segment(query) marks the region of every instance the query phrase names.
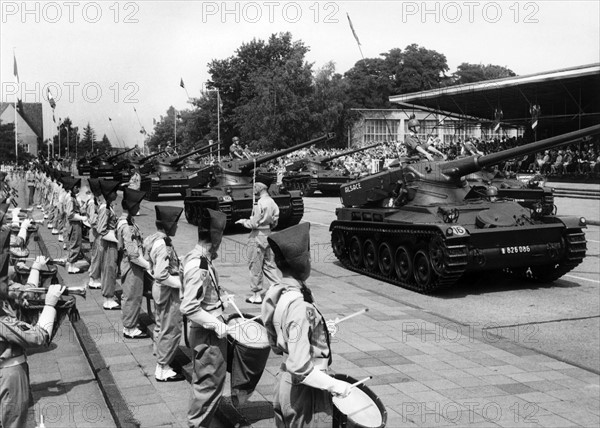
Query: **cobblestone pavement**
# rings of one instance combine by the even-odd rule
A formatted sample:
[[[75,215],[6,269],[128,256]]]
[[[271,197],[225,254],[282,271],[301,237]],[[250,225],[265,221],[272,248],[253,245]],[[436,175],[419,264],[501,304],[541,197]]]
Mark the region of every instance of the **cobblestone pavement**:
[[[308,282],[318,299],[320,308],[327,318],[347,315],[365,307],[370,309],[368,313],[341,324],[332,344],[334,355],[332,370],[358,378],[374,376],[367,384],[385,404],[389,427],[418,426],[489,426],[516,427],[559,426],[598,426],[600,422],[600,379],[598,374],[527,347],[523,341],[500,337],[487,330],[460,323],[386,295],[376,288],[376,281],[365,281],[360,276],[344,270],[334,263],[329,263],[327,268],[316,268]],[[89,359],[102,388],[108,395],[110,409],[124,425],[149,427],[160,426],[184,426],[190,388],[186,382],[164,384],[155,382],[153,375],[155,361],[150,340],[124,340],[121,334],[120,311],[102,311],[100,291],[89,290],[87,300],[78,299],[82,327],[75,330],[87,332],[80,340],[83,348],[93,350]],[[67,376],[86,371],[73,363],[71,374],[67,357],[79,362],[81,351],[61,342],[56,349],[46,353],[56,359],[59,370],[51,380],[40,378],[41,372],[32,360],[31,380],[41,395],[56,388],[55,400],[82,402],[85,395],[77,393],[76,386],[59,388],[67,382],[79,382]],[[244,303],[243,298],[249,291],[247,266],[237,258],[239,248],[232,244],[244,242],[246,235],[227,236],[230,254],[222,253],[216,264],[225,288],[235,295],[243,313],[258,314],[260,308]],[[256,427],[273,427],[270,400],[279,365],[279,358],[271,354],[265,372],[254,395],[239,411]],[[46,228],[41,228],[40,235],[54,258],[62,252]],[[88,275],[69,275],[61,268],[60,273],[66,285],[83,285]],[[150,231],[151,215],[147,205],[139,222],[146,236]],[[193,236],[176,249],[184,255],[194,243]],[[89,422],[87,426],[110,426],[101,422]],[[189,370],[183,351],[181,361],[188,374]],[[63,337],[68,337],[69,325],[62,326]],[[182,237],[186,229],[180,226],[179,233]],[[64,425],[47,423],[47,427]]]

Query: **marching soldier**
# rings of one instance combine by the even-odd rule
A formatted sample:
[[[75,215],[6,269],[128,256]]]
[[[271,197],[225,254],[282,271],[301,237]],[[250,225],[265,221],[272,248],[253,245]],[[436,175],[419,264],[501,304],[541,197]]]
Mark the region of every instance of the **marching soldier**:
[[[117,240],[115,234],[117,219],[116,215],[111,205],[117,199],[117,190],[120,184],[118,181],[101,180],[100,183],[101,190],[105,200],[105,204],[100,207],[98,214],[97,229],[100,240],[99,255],[101,263],[101,288],[104,299],[103,308],[106,310],[119,310],[122,308],[115,299],[115,293],[117,277],[117,265],[118,255]]]
[[[99,180],[90,178],[88,181],[89,186],[93,196],[88,202],[86,209],[90,231],[89,235],[91,247],[90,256],[89,278],[88,285],[90,289],[101,289],[101,267],[100,238],[97,227],[99,207],[104,205],[103,210],[107,208],[104,203],[100,204],[100,200],[102,197],[102,192]]]
[[[267,329],[270,344],[273,351],[283,357],[279,379],[275,386],[273,402],[276,427],[332,426],[332,394],[336,396],[346,396],[349,392],[349,384],[335,379],[327,374],[332,358],[326,322],[314,303],[312,293],[305,283],[311,272],[310,255],[309,223],[303,223],[271,235],[268,239],[275,256],[275,261],[283,276],[280,282],[268,290],[262,307],[261,316]]]
[[[139,207],[140,203],[146,193],[125,188],[122,203],[123,213],[117,223],[117,239],[119,243],[119,249],[122,253],[120,269],[121,273],[121,284],[123,289],[122,308],[123,334],[125,338],[134,339],[147,338],[148,336],[138,326],[139,316],[142,305],[144,272],[151,266],[143,256],[143,241],[141,233],[133,218]]]
[[[157,232],[144,240],[144,250],[149,261],[154,280],[152,294],[155,305],[155,314],[154,345],[157,358],[157,365],[155,371],[155,379],[161,382],[180,381],[185,379],[183,375],[174,371],[171,365],[173,359],[181,338],[182,316],[180,312],[180,299],[181,281],[179,275],[179,260],[172,244],[171,238],[176,234],[178,221],[183,209],[178,207],[155,205]]]
[[[65,215],[69,223],[68,244],[68,249],[69,253],[68,260],[66,265],[68,273],[73,274],[81,273],[81,269],[73,265],[79,260],[84,259],[82,247],[82,222],[87,220],[85,213],[81,208],[77,196],[81,183],[81,179],[65,178],[65,190],[70,193],[65,201]]]
[[[211,261],[216,258],[226,223],[226,214],[208,209],[203,214],[198,229],[198,242],[194,249],[184,257],[182,278],[183,298],[180,310],[187,320],[187,344],[193,353],[192,396],[188,413],[188,426],[193,427],[209,427],[222,396],[227,370],[227,343],[226,339],[227,327],[223,318],[226,297],[219,285],[218,275]]]
[[[263,289],[263,281],[266,276],[270,286],[278,282],[278,272],[273,260],[273,254],[267,241],[272,229],[276,227],[279,219],[279,208],[268,193],[266,185],[260,182],[256,182],[252,188],[258,200],[253,209],[252,215],[250,219],[241,219],[235,222],[251,230],[248,243],[250,249],[249,254],[249,267],[251,275],[251,290],[254,294],[247,298],[245,302],[256,304],[262,304],[262,299],[261,292]]]

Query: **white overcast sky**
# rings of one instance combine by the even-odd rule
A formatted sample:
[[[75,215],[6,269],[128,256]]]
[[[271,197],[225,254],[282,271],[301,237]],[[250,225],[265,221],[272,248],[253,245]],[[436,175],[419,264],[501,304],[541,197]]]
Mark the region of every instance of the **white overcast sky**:
[[[143,125],[150,133],[153,118],[159,119],[171,104],[180,109],[188,108],[186,92],[178,85],[182,77],[190,96],[197,96],[208,76],[207,63],[213,59],[227,59],[243,43],[255,38],[266,39],[273,33],[290,31],[295,40],[302,40],[310,49],[307,58],[315,70],[333,60],[339,73],[346,72],[361,56],[348,24],[346,13],[351,17],[365,57],[376,57],[381,53],[415,43],[446,55],[451,74],[461,62],[505,65],[520,75],[600,62],[600,1],[585,1],[458,1],[454,2],[390,1],[258,1],[254,2],[184,1],[87,2],[83,1],[47,2],[1,1],[0,42],[0,81],[2,85],[2,101],[14,102],[13,48],[17,61],[23,100],[27,102],[43,101],[46,139],[56,132],[44,87],[50,86],[57,103],[56,118],[69,116],[81,130],[89,121],[100,138],[104,133],[116,144],[109,116],[117,134],[129,147],[143,142],[134,106]]]

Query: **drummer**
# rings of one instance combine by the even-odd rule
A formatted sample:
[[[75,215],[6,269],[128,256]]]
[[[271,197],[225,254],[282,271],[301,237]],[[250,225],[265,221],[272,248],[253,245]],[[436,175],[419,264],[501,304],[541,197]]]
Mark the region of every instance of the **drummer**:
[[[226,214],[209,209],[205,209],[198,228],[198,244],[184,257],[182,279],[183,297],[180,308],[181,312],[187,319],[187,329],[186,344],[191,348],[193,355],[192,396],[188,413],[188,426],[193,427],[209,427],[222,396],[227,372],[227,349],[226,332],[227,326],[223,321],[223,311],[226,299],[220,286],[217,273],[211,261],[216,258],[226,223]]]
[[[280,282],[269,289],[263,302],[261,315],[267,329],[272,350],[283,357],[279,379],[275,386],[273,402],[276,427],[290,427],[319,426],[330,427],[332,422],[332,395],[344,397],[349,394],[349,385],[326,374],[332,359],[329,338],[326,322],[314,303],[312,293],[305,283],[311,272],[310,255],[309,223],[303,223],[270,235],[268,239],[275,256],[275,261],[283,276]]]

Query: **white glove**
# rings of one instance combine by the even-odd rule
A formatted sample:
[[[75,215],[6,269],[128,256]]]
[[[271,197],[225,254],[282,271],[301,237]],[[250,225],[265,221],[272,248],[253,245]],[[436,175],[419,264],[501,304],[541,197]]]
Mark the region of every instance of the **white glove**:
[[[177,276],[169,275],[165,280],[161,281],[161,284],[169,287],[181,289],[182,285],[179,276]]]
[[[60,297],[64,291],[66,287],[59,285],[61,284],[52,284],[48,289],[45,299],[45,305],[52,306],[50,307],[55,307]]]
[[[317,368],[313,368],[311,372],[302,382],[303,384],[317,389],[326,390],[336,397],[346,397],[350,392],[350,384],[336,379],[328,375]]]
[[[200,310],[191,314],[185,314],[188,319],[198,324],[207,329],[214,330],[218,337],[222,338],[226,337],[227,333],[227,325],[218,319],[218,318],[204,310]]]

